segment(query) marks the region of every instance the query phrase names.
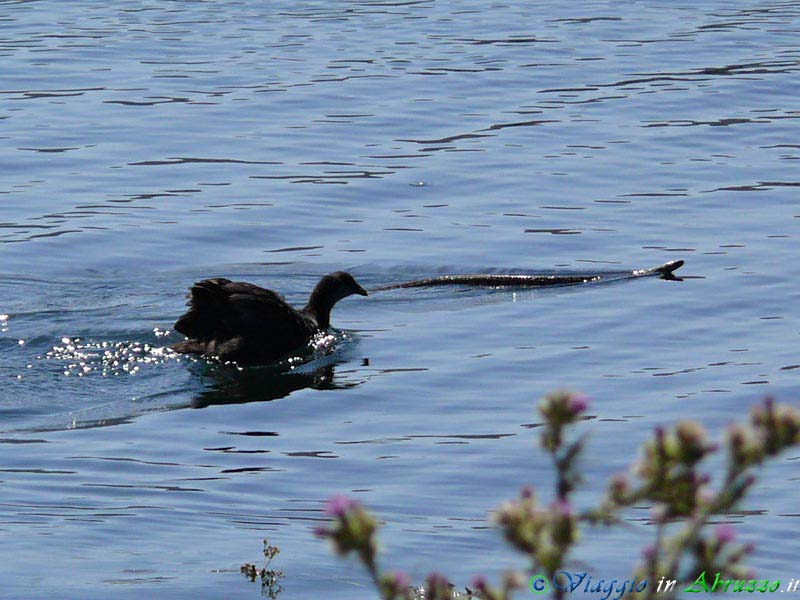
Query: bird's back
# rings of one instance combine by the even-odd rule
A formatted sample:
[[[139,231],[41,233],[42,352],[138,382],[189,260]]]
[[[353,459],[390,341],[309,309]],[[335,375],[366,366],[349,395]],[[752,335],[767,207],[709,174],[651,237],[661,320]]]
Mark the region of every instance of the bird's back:
[[[189,309],[174,325],[175,330],[187,336],[188,340],[174,345],[178,352],[193,353],[217,356],[223,361],[232,360],[242,364],[253,364],[274,361],[306,343],[316,329],[316,324],[291,306],[277,293],[246,282],[233,282],[221,277],[197,282],[190,288]]]

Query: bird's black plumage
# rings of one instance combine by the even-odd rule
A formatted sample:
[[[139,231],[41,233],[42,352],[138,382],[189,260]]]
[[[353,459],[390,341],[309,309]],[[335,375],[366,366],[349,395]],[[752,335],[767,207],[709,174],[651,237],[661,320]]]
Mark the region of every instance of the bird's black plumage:
[[[323,276],[313,291],[306,306],[299,310],[292,308],[279,293],[245,282],[235,282],[222,278],[207,279],[197,282],[190,288],[189,309],[174,325],[175,330],[189,338],[172,346],[177,352],[198,354],[244,365],[263,364],[273,362],[304,345],[318,332],[327,329],[330,324],[330,312],[336,302],[352,294],[367,295],[366,291],[347,272],[336,272]]]

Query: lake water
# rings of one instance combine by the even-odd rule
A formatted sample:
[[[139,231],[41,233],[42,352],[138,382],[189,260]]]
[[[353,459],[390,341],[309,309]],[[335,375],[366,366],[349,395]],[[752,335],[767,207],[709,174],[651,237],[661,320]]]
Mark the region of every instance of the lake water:
[[[283,551],[273,564],[284,572],[282,598],[374,598],[363,571],[335,557],[312,533],[328,496],[343,492],[360,499],[384,520],[382,563],[421,579],[434,565],[463,587],[475,575],[523,565],[487,524],[487,512],[528,482],[548,491],[553,471],[536,444],[537,400],[562,385],[586,392],[592,400],[583,505],[598,497],[606,477],[628,466],[655,425],[696,417],[717,435],[765,395],[798,401],[800,175],[800,2],[539,2],[418,1],[268,2],[0,1],[0,314],[0,529],[2,598],[259,598],[260,588],[241,577],[239,564],[260,561],[264,536]],[[273,287],[301,305],[321,273],[347,268],[367,287],[440,273],[502,270],[596,272],[639,268],[685,258],[680,283],[653,279],[533,291],[434,289],[402,290],[342,301],[332,316],[341,332],[334,351],[283,375],[264,368],[236,374],[163,351],[180,337],[169,332],[192,281],[214,275]],[[758,549],[749,563],[771,580],[798,577],[797,452],[771,464],[732,523]],[[587,530],[577,560],[598,577],[627,577],[653,534],[644,509],[627,530]]]

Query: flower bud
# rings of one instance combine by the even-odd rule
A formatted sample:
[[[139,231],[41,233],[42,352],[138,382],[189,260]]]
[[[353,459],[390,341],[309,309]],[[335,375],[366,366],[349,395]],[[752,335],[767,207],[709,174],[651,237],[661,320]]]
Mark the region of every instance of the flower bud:
[[[682,421],[677,424],[674,433],[677,445],[677,454],[676,458],[682,463],[690,466],[695,464],[703,458],[709,451],[713,450],[713,446],[707,442],[707,435],[703,427],[698,423],[694,421]]]
[[[483,594],[487,593],[488,587],[488,581],[484,575],[478,575],[474,576],[471,582],[471,586]]]
[[[588,408],[588,400],[585,395],[568,392],[569,391],[561,390],[547,395],[539,404],[539,410],[542,415],[549,424],[559,426],[575,422],[580,415]]]
[[[447,578],[443,575],[438,573],[432,573],[427,576],[425,587],[426,587],[425,596],[425,600],[451,600],[452,596],[451,591],[451,585]]]
[[[330,498],[326,504],[325,513],[326,515],[338,518],[343,518],[347,512],[362,507],[359,502],[341,494],[339,494]]]
[[[574,542],[577,537],[577,522],[570,503],[567,500],[561,499],[554,502],[550,509],[552,524],[552,539],[556,546],[561,548],[565,548]]]
[[[377,522],[373,516],[365,510],[362,504],[345,496],[338,495],[328,501],[325,511],[327,515],[334,517],[332,525],[325,527],[317,527],[314,532],[317,536],[326,538],[331,541],[336,552],[341,555],[345,555],[351,552],[357,552],[362,560],[368,564],[373,564],[375,558],[376,546],[374,535],[378,526]]]
[[[763,448],[752,428],[736,424],[730,427],[728,434],[728,450],[730,458],[734,465],[741,470],[751,465],[761,462],[763,455]]]
[[[720,545],[730,544],[734,542],[736,537],[736,533],[734,529],[731,525],[727,524],[723,524],[718,526],[715,530],[714,535]]]
[[[410,587],[411,581],[407,574],[400,572],[390,572],[382,575],[379,584],[382,598],[394,600],[411,600],[412,596]]]
[[[630,492],[630,484],[627,478],[624,474],[615,474],[610,482],[608,494],[612,501],[617,504],[624,504]]]

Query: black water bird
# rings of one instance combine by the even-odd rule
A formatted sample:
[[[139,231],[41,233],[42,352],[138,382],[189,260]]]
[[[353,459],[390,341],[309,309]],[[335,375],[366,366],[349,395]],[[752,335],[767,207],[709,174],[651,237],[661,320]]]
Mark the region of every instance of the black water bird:
[[[173,349],[180,353],[197,354],[227,362],[232,361],[240,365],[251,365],[271,363],[304,346],[318,333],[329,328],[331,311],[336,302],[353,294],[368,296],[366,292],[349,273],[341,271],[323,276],[312,292],[306,306],[298,310],[289,305],[281,295],[273,291],[245,282],[235,282],[222,278],[207,279],[196,283],[190,288],[189,309],[174,325],[175,330],[185,335],[189,339],[174,344]]]

